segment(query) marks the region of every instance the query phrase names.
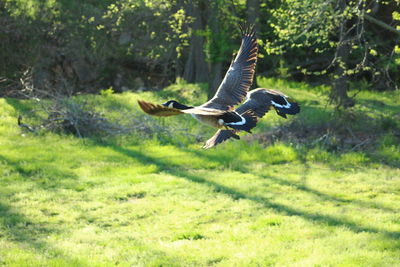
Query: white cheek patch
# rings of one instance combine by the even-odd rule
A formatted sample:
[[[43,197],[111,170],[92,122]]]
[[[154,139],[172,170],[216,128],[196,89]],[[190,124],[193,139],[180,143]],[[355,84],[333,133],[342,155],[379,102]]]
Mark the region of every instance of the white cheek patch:
[[[219,125],[224,125],[224,120],[223,119],[219,119],[218,122]]]
[[[171,102],[168,106],[169,108],[173,108],[173,103]]]

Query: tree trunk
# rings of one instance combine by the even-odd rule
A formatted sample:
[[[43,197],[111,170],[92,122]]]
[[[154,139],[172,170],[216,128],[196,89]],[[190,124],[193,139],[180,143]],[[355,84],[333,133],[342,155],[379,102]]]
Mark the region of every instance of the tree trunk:
[[[220,59],[220,39],[219,41],[220,35],[220,25],[218,16],[219,4],[217,0],[211,3],[211,7],[209,10],[209,22],[208,22],[211,32],[211,34],[209,42],[211,42],[210,49],[214,50],[210,52],[211,56],[209,64],[210,64],[210,68],[209,78],[210,76],[208,95],[210,99],[213,96],[218,88],[222,80],[222,63]]]
[[[336,52],[335,63],[335,70],[334,74],[335,76],[334,80],[332,84],[332,88],[330,96],[331,101],[337,105],[337,108],[342,107],[349,107],[354,106],[355,102],[354,99],[350,98],[347,93],[349,88],[349,82],[348,77],[346,74],[346,63],[350,54],[351,46],[349,41],[350,37],[350,33],[347,33],[349,21],[345,20],[341,22],[340,29],[339,44]],[[340,0],[340,9],[344,12],[346,8],[346,0]]]
[[[210,98],[214,95],[218,88],[222,80],[222,62],[217,62],[210,65],[210,76],[211,76],[208,96]]]
[[[202,0],[199,0],[196,5],[193,0],[190,0],[187,6],[187,13],[195,19],[192,25],[192,34],[190,42],[190,48],[188,57],[185,66],[183,77],[187,82],[208,82],[208,68],[206,60],[205,62],[204,43],[204,37],[199,35],[196,31],[204,30],[202,19],[203,5]]]

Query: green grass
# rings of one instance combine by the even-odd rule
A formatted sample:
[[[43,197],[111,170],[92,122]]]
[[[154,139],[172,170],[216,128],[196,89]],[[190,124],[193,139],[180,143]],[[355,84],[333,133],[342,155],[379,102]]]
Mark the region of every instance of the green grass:
[[[201,144],[185,133],[163,138],[132,135],[113,138],[106,142],[93,139],[78,139],[72,136],[43,133],[36,135],[24,132],[16,126],[16,116],[21,113],[27,115],[33,103],[9,99],[0,99],[0,265],[11,266],[400,266],[400,192],[399,147],[394,136],[388,133],[379,138],[375,152],[349,151],[333,153],[318,145],[311,147],[281,142],[265,147],[257,143],[244,140],[229,142],[211,150],[201,150]],[[262,86],[273,84],[302,103],[303,111],[298,120],[310,119],[310,123],[318,123],[319,119],[332,117],[332,106],[325,107],[325,88],[310,88],[304,85],[264,80]],[[119,95],[89,97],[100,111],[108,111],[110,117],[117,117],[120,112],[140,114],[135,101],[139,98],[161,101],[161,97],[151,93],[134,94],[127,93]],[[378,94],[366,92],[360,95],[360,104],[357,108],[372,117],[396,115],[395,93]],[[199,125],[190,118],[180,117],[153,121],[167,127],[189,128],[189,132],[209,137],[214,131]],[[271,112],[262,121],[256,133],[290,122],[295,119],[283,120]]]

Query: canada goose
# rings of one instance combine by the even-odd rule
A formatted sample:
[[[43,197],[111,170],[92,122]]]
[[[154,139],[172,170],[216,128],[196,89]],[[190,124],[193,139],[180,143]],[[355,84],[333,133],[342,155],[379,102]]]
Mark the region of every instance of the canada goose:
[[[160,116],[170,116],[182,114],[190,114],[199,121],[219,129],[230,129],[248,131],[256,126],[257,118],[250,109],[242,113],[237,112],[232,108],[243,101],[253,81],[254,71],[257,59],[258,48],[254,28],[247,27],[245,29],[241,27],[242,37],[241,46],[237,55],[231,64],[223,80],[213,98],[202,105],[195,107],[184,105],[174,100],[170,100],[161,105],[139,100],[138,103],[143,111],[151,115]]]
[[[268,111],[272,106],[280,117],[287,118],[286,114],[294,115],[300,112],[300,106],[295,102],[291,101],[288,97],[278,90],[274,90],[262,88],[258,88],[251,91],[247,93],[246,101],[235,110],[238,114],[242,114],[247,112],[251,112],[256,116],[257,120],[263,117]],[[240,137],[236,134],[238,130],[225,129],[223,130],[218,130],[206,143],[202,148],[208,149],[213,147],[220,143],[221,143],[232,137],[236,139],[240,139]]]

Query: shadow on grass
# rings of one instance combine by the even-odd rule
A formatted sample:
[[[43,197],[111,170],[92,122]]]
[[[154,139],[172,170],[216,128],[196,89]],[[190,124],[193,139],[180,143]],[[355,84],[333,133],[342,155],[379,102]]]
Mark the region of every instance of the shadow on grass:
[[[0,161],[6,163],[11,169],[11,171],[20,176],[25,181],[29,181],[34,182],[36,186],[46,190],[58,190],[61,188],[67,188],[72,189],[76,188],[78,191],[77,175],[73,172],[69,170],[63,170],[57,167],[53,164],[42,164],[39,162],[27,162],[21,161],[11,160],[4,156],[0,155]]]
[[[9,206],[1,202],[0,203],[0,230],[2,230],[7,240],[14,243],[19,243],[24,245],[24,249],[29,248],[43,256],[43,258],[50,259],[63,259],[72,266],[86,266],[77,259],[74,259],[70,257],[44,240],[46,239],[48,235],[61,231],[53,227],[45,226],[44,223],[36,223],[23,215],[15,211]],[[32,261],[30,264],[34,264]]]
[[[113,146],[112,149],[128,156],[133,157],[141,161],[145,164],[151,163],[159,166],[161,170],[171,175],[197,183],[206,185],[213,189],[216,192],[227,195],[235,200],[242,199],[246,199],[262,205],[264,207],[288,216],[298,216],[307,220],[331,226],[335,226],[344,227],[356,233],[363,232],[378,234],[382,234],[386,237],[396,240],[400,237],[400,231],[390,231],[368,226],[363,226],[349,220],[343,218],[339,218],[335,216],[320,214],[298,210],[283,204],[277,203],[259,195],[251,195],[215,182],[207,180],[200,176],[192,174],[187,171],[181,169],[177,169],[173,166],[169,166],[167,162],[144,154],[138,151],[127,149],[121,147]],[[343,200],[328,196],[320,192],[298,186],[298,188],[325,198],[328,200],[344,201]],[[280,180],[275,178],[275,182]],[[291,182],[285,182],[289,184]]]
[[[69,255],[64,251],[45,241],[49,235],[63,231],[55,226],[50,227],[41,223],[34,222],[25,216],[13,210],[13,208],[5,204],[0,201],[0,237],[14,243],[18,243],[23,245],[22,250],[30,249],[32,253],[37,253],[37,255],[43,256],[40,266],[47,266],[48,261],[56,260],[54,266],[92,266],[93,262],[82,260],[73,256]],[[179,260],[162,251],[146,246],[141,242],[137,240],[134,240],[135,246],[139,247],[138,252],[147,251],[147,253],[151,252],[153,256],[148,260],[152,262],[169,265],[170,267]],[[27,266],[33,266],[36,262],[29,261],[25,254],[25,259],[27,259]],[[7,264],[4,260],[0,259],[0,264]],[[36,260],[40,258],[37,256],[33,256]],[[108,264],[114,265],[111,260]],[[122,260],[117,258],[117,262]],[[135,264],[135,262],[130,262],[130,264]]]
[[[48,244],[44,241],[40,240],[51,233],[57,232],[58,230],[33,222],[23,215],[15,211],[9,206],[1,202],[0,203],[0,226],[2,226],[8,236],[8,240],[24,243],[33,248],[39,250],[45,250],[48,248]]]
[[[365,99],[361,98],[357,100],[358,104],[362,105],[372,110],[376,110],[377,109],[385,113],[394,113],[392,114],[398,113],[399,109],[399,106],[397,105],[392,105],[382,101],[373,99]]]
[[[75,266],[84,266],[76,259],[72,259],[67,256],[61,251],[48,243],[45,240],[49,235],[58,233],[62,230],[54,226],[45,225],[45,222],[35,222],[20,213],[10,205],[3,203],[0,197],[0,237],[15,243],[19,243],[39,253],[49,259],[64,258],[67,262],[72,264]],[[34,170],[29,170],[17,162],[10,160],[3,156],[0,156],[0,161],[4,162],[9,166],[13,168],[12,171],[18,173],[25,180],[29,180],[34,182],[44,189],[49,190],[49,189],[54,190],[59,182],[59,179],[51,181],[51,186],[43,179],[31,178],[37,174]],[[70,174],[65,174],[65,176],[70,177]],[[56,171],[56,173],[61,173],[60,171]]]
[[[39,263],[44,266],[52,265],[57,266],[93,266],[91,262],[69,254],[68,252],[56,247],[58,241],[47,241],[48,236],[68,236],[68,232],[70,228],[66,230],[54,223],[48,221],[46,217],[40,221],[36,221],[29,218],[12,206],[12,198],[7,200],[13,193],[4,196],[0,196],[0,239],[6,240],[19,246],[21,250],[29,250],[33,255],[29,257],[29,253],[21,252],[21,256],[28,260],[26,264],[34,264]],[[54,193],[54,191],[66,187],[60,184],[60,179],[55,179],[50,182],[43,183],[41,180],[31,178],[32,173],[26,170],[14,162],[8,160],[4,157],[0,155],[0,161],[4,161],[8,165],[13,165],[14,171],[18,171],[25,181],[30,181],[41,188],[45,191]],[[146,251],[153,256],[148,261],[167,265],[172,266],[178,260],[164,252],[147,246],[139,240],[133,240],[135,247],[139,247],[136,252]],[[10,262],[0,258],[0,265],[10,263],[12,263],[12,258]],[[63,174],[65,178],[72,178],[70,173]],[[30,257],[38,261],[29,261]],[[131,264],[137,264],[134,262],[128,262]],[[114,264],[111,259],[110,265]],[[116,259],[120,261],[124,259]],[[74,175],[73,178],[78,178]],[[13,259],[20,260],[14,257]],[[56,262],[52,263],[53,259]]]
[[[330,195],[309,187],[303,184],[287,180],[274,176],[258,175],[263,178],[270,180],[281,185],[289,186],[301,191],[312,194],[318,197],[323,201],[327,201],[334,202],[338,205],[349,204],[356,204],[356,205],[364,208],[382,210],[386,212],[394,213],[399,211],[396,209],[372,202],[365,201],[354,199],[348,199]]]
[[[348,199],[337,196],[330,195],[304,185],[306,182],[311,168],[309,164],[306,159],[300,158],[301,163],[304,167],[304,169],[300,175],[301,182],[297,182],[291,181],[274,176],[269,175],[265,175],[257,173],[258,176],[262,178],[267,179],[279,184],[296,188],[298,190],[306,192],[314,195],[320,198],[321,200],[335,202],[340,205],[353,203],[361,207],[365,208],[369,208],[381,210],[388,212],[398,212],[398,210],[373,202],[364,201],[355,199]],[[223,166],[229,165],[233,170],[244,173],[249,173],[251,170],[240,162],[236,164],[232,164],[232,161],[235,161],[235,155],[230,155],[223,157],[216,155],[207,154],[207,152],[198,150],[184,149],[184,151],[191,152],[197,156],[204,157],[208,159],[219,163]]]

